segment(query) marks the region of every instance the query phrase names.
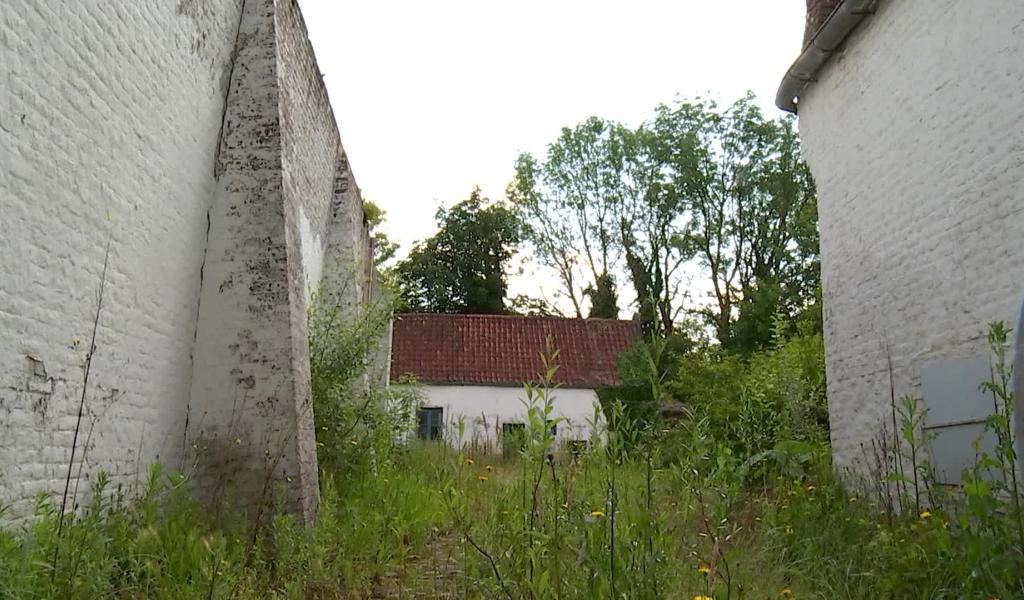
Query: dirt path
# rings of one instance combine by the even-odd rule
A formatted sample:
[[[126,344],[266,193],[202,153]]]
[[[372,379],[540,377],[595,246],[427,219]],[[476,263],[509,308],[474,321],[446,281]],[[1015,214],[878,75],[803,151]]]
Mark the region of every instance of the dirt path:
[[[462,598],[463,572],[459,562],[462,550],[460,546],[457,534],[448,533],[432,538],[419,554],[410,556],[402,565],[383,577],[370,596],[373,600],[432,599],[451,599]]]

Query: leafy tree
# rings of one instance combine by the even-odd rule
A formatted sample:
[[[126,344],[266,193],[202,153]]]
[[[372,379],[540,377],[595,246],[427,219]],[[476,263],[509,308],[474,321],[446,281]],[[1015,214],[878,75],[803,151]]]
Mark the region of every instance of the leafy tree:
[[[475,188],[468,199],[448,209],[440,209],[436,216],[439,231],[432,237],[417,244],[406,258],[397,265],[395,272],[404,310],[415,312],[461,313],[466,314],[505,314],[508,309],[505,301],[507,293],[506,268],[521,237],[521,225],[515,212],[501,203],[492,203],[481,195],[480,190]]]
[[[681,221],[682,205],[667,182],[662,163],[663,145],[646,126],[635,130],[593,117],[572,129],[563,129],[562,134],[549,148],[545,162],[540,163],[530,155],[521,155],[517,163],[517,174],[507,193],[523,213],[538,259],[559,273],[563,294],[571,300],[578,316],[582,316],[581,299],[590,299],[590,316],[617,317],[618,309],[617,273],[624,273],[632,283],[641,322],[649,333],[670,332],[680,309],[680,269],[685,260]]]
[[[517,158],[515,178],[506,193],[520,211],[538,259],[557,273],[562,287],[561,294],[570,301],[577,317],[583,317],[583,302],[585,297],[597,298],[600,303],[594,316],[617,313],[617,299],[610,275],[618,258],[618,247],[615,242],[615,205],[618,174],[609,160],[613,125],[593,116],[574,128],[564,128],[559,138],[549,146],[545,162],[541,163],[527,153]]]
[[[597,278],[594,284],[585,289],[583,294],[590,299],[590,309],[588,317],[593,318],[618,318],[617,293],[614,279],[609,273],[602,273]]]
[[[385,220],[386,212],[373,202],[365,199],[363,205],[364,215],[367,221],[373,245],[373,255],[374,265],[380,269],[385,263],[393,259],[399,247],[397,243],[392,241],[379,227]]]
[[[669,174],[669,184],[684,202],[688,216],[687,240],[694,255],[709,274],[716,305],[704,312],[723,346],[744,350],[765,347],[772,338],[772,317],[781,313],[792,321],[810,303],[819,280],[816,200],[815,189],[808,168],[800,159],[798,139],[791,119],[766,120],[749,94],[721,113],[712,101],[681,102],[676,107],[660,106],[651,127],[662,145],[660,155]]]

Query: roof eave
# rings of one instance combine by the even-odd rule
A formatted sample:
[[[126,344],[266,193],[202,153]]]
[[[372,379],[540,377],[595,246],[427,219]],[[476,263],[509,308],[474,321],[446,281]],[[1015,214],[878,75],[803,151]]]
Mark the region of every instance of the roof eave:
[[[879,0],[845,0],[840,2],[814,35],[806,47],[784,76],[777,93],[775,102],[777,107],[784,111],[797,114],[799,98],[808,85],[815,80],[818,73],[849,36],[867,16],[874,13]]]

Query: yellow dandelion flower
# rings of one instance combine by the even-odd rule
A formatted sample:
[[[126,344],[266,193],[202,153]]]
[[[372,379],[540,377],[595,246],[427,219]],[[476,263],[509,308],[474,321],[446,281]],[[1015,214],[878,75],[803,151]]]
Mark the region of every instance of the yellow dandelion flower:
[[[489,478],[487,476],[481,475],[477,477],[479,481],[485,481]]]
[[[485,469],[489,472],[493,471],[493,466],[491,465],[487,465],[486,464]]]
[[[464,464],[468,465],[472,465],[474,464],[474,460],[470,458],[467,458],[464,460]]]
[[[812,492],[816,490],[816,487],[812,485],[808,485],[806,488],[806,489],[808,492]]]
[[[590,513],[590,517],[597,518],[602,518],[606,515],[603,511],[599,510],[595,510]]]
[[[703,564],[702,564],[697,567],[698,572],[704,575],[708,575],[711,571],[711,570],[710,566]]]
[[[792,592],[790,588],[787,587],[782,589],[779,593],[781,597],[792,597]]]
[[[930,518],[933,515],[927,510],[926,510],[919,513],[919,516],[922,520]]]
[[[701,595],[697,595],[693,596],[693,600],[714,600],[713,597],[709,596]]]

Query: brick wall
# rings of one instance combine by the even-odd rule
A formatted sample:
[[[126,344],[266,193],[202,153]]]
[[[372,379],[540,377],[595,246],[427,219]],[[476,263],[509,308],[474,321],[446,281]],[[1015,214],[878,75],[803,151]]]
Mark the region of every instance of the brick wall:
[[[103,468],[128,485],[154,460],[191,473],[202,489],[219,494],[230,481],[243,502],[257,504],[278,483],[286,487],[295,508],[307,518],[315,513],[317,485],[305,319],[310,290],[317,285],[331,239],[354,255],[370,255],[357,186],[349,173],[324,88],[298,9],[292,0],[184,0],[160,3],[106,3],[90,0],[54,7],[42,0],[16,0],[0,17],[0,80],[11,83],[0,88],[0,229],[0,504],[14,504],[12,514],[25,514],[36,491],[62,490],[75,428],[82,374],[108,240],[109,266],[83,425],[76,453],[86,477]],[[353,306],[363,298],[361,289],[352,293]]]
[[[38,491],[63,489],[81,391],[82,363],[87,352],[106,246],[110,244],[109,268],[78,455],[85,458],[85,474],[105,468],[119,483],[134,484],[139,467],[159,459],[174,469],[181,466],[185,414],[189,393],[199,285],[206,239],[207,213],[214,191],[213,169],[240,0],[193,0],[178,2],[130,2],[10,0],[0,12],[0,220],[0,504],[11,504],[13,513],[25,514]]]
[[[878,13],[864,22],[800,99],[800,131],[804,154],[818,183],[828,383],[833,448],[838,467],[856,467],[883,422],[891,420],[887,353],[892,358],[896,394],[920,394],[920,366],[932,360],[986,355],[986,323],[1000,318],[1015,327],[1024,291],[1024,106],[1017,97],[1024,86],[1024,65],[1021,61],[1024,5],[1010,0],[982,4],[952,0],[908,0],[879,3]]]

